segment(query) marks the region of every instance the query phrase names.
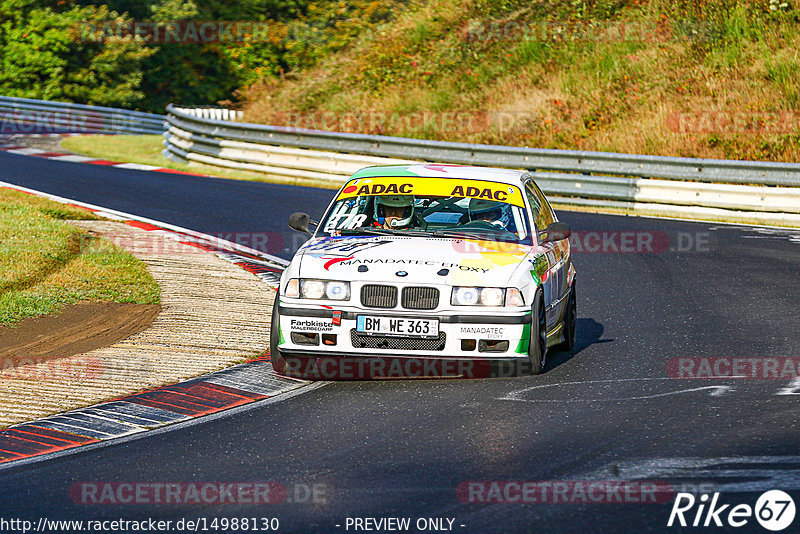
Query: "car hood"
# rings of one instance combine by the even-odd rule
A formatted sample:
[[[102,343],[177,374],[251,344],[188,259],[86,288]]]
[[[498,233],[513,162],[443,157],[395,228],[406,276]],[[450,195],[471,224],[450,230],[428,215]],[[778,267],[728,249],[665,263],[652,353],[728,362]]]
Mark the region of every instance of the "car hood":
[[[298,251],[293,262],[299,262],[299,276],[303,278],[396,282],[406,284],[437,284],[491,286],[506,286],[517,268],[522,265],[533,250],[532,246],[481,240],[396,236],[351,236],[315,238],[309,241]]]

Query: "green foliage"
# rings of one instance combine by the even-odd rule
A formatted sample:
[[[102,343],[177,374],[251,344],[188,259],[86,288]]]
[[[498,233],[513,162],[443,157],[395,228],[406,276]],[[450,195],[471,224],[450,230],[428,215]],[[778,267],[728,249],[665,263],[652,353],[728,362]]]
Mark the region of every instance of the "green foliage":
[[[395,1],[358,0],[346,3],[338,0],[245,0],[197,2],[193,0],[110,0],[100,3],[90,0],[0,0],[0,94],[113,106],[161,112],[167,103],[210,105],[233,98],[237,92],[258,81],[312,66],[321,58],[345,47],[376,25],[390,20],[403,4]],[[118,26],[132,21],[172,22],[177,21],[215,21],[259,23],[267,27],[263,37],[241,42],[195,43],[149,43],[133,37],[102,37],[102,32],[91,33],[90,28],[103,28],[102,23]]]
[[[126,107],[136,107],[145,98],[140,86],[143,75],[141,68],[142,62],[152,53],[145,46],[132,40],[110,39],[102,43],[84,40],[86,25],[110,21],[123,22],[123,18],[105,6],[79,6],[65,1],[55,2],[16,0],[3,0],[0,4],[0,93],[10,96],[14,96]]]
[[[457,131],[424,127],[408,131],[379,126],[380,133],[451,140],[603,150],[635,150],[687,155],[794,158],[799,151],[795,137],[762,141],[755,135],[724,132],[709,136],[670,132],[663,116],[686,111],[765,112],[796,110],[800,105],[799,0],[499,0],[101,0],[0,0],[0,93],[129,107],[161,113],[169,101],[193,106],[244,102],[248,121],[275,123],[287,112],[349,112],[366,109],[389,113],[449,112],[509,110],[526,116],[507,131],[497,128]],[[98,43],[82,42],[71,33],[80,22],[131,21],[243,21],[267,26],[260,38],[243,42],[197,43],[151,43],[114,37]]]
[[[376,25],[389,20],[402,4],[392,1],[358,0],[347,2],[328,0],[315,1],[299,0],[288,2],[277,0],[241,0],[194,3],[190,0],[162,0],[151,6],[152,19],[160,21],[188,20],[203,21],[243,21],[263,24],[267,27],[262,38],[241,42],[229,42],[202,44],[154,44],[155,54],[144,63],[145,78],[141,87],[148,96],[147,106],[154,111],[162,110],[166,103],[175,102],[186,104],[212,104],[234,98],[238,92],[259,81],[313,66],[316,62],[345,47]]]

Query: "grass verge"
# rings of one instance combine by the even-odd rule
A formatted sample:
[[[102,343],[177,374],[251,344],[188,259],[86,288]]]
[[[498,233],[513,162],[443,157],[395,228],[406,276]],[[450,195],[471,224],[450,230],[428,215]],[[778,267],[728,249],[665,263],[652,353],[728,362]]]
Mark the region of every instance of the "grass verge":
[[[0,325],[11,325],[25,318],[56,313],[65,306],[80,301],[104,301],[125,303],[158,304],[160,300],[160,288],[147,271],[144,264],[131,254],[105,240],[97,238],[65,222],[71,219],[99,219],[92,213],[21,192],[0,188]]]

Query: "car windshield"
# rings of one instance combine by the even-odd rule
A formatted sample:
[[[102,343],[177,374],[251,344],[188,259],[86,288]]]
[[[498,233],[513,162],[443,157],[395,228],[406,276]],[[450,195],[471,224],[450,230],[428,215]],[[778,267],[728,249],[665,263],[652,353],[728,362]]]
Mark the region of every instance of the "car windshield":
[[[344,187],[320,224],[317,235],[397,234],[442,237],[455,237],[531,244],[531,238],[521,192],[514,186],[486,181],[424,178],[411,181],[407,178],[374,178],[353,181]],[[430,194],[444,192],[451,194]]]

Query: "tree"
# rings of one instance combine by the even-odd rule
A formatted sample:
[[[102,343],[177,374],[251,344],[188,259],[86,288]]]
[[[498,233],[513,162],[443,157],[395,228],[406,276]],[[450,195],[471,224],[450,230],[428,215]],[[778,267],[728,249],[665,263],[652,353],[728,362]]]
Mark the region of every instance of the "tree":
[[[37,2],[21,0],[1,0],[0,5],[0,91],[3,95],[135,108],[144,100],[145,95],[141,89],[143,61],[153,53],[144,44],[129,38],[98,39],[98,33],[91,31],[105,23],[121,24],[127,20],[105,6],[81,6],[68,2]]]

